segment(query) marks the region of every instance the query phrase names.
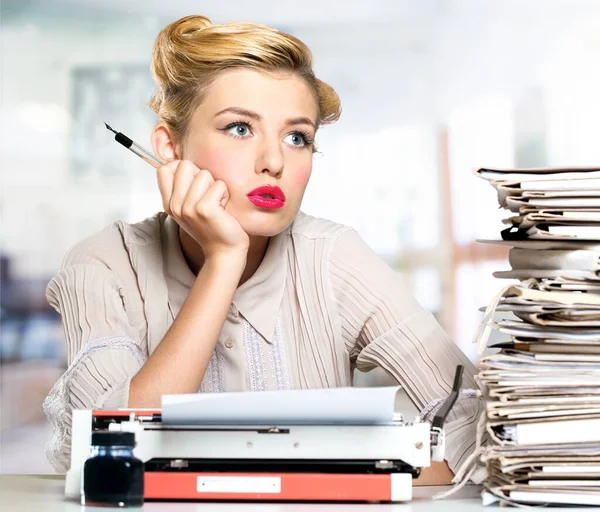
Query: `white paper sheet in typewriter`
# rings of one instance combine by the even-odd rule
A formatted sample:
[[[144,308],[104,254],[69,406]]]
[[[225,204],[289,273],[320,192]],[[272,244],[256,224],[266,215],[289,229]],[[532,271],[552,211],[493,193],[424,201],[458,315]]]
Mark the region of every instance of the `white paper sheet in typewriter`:
[[[162,416],[164,424],[343,424],[374,424],[392,422],[394,415],[395,398],[401,386],[359,388],[351,387],[299,390],[215,393],[206,393],[175,395],[162,395]]]

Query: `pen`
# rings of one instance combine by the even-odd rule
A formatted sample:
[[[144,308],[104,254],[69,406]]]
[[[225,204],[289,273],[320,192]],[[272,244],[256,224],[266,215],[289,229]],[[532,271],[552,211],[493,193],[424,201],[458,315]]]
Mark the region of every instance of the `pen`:
[[[105,122],[104,123],[106,128],[115,134],[115,140],[151,165],[156,168],[157,168],[165,163],[160,160],[156,157],[150,152],[141,146],[136,143],[128,137],[122,133],[116,131]]]

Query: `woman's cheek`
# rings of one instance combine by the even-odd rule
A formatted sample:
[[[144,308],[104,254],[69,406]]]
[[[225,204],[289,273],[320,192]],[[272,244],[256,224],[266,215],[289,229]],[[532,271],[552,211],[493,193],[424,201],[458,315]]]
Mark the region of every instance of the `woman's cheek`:
[[[308,165],[301,167],[297,168],[295,171],[291,173],[290,180],[294,188],[303,192],[307,185],[309,181],[311,175],[312,169],[312,165]]]
[[[198,167],[209,170],[215,180],[221,180],[227,183],[229,183],[242,173],[239,172],[241,163],[237,161],[236,155],[231,153],[219,152],[214,152],[203,156],[200,160],[202,167]]]

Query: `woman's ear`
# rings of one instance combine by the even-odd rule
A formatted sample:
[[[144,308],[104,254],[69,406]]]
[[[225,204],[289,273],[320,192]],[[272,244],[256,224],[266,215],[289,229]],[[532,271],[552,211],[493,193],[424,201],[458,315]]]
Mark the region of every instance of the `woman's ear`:
[[[171,131],[165,124],[159,123],[154,128],[151,136],[153,149],[157,157],[165,162],[179,159],[178,155],[177,146]]]

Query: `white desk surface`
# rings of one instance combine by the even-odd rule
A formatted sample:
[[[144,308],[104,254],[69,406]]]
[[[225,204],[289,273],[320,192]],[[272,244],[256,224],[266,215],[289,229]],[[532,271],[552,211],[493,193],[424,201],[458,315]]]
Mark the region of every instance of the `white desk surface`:
[[[330,504],[249,502],[240,503],[230,502],[226,503],[210,502],[149,502],[144,504],[143,510],[157,512],[185,512],[200,511],[223,512],[237,511],[260,512],[358,512],[369,509],[385,512],[437,511],[452,512],[468,512],[472,510],[493,510],[497,507],[482,507],[479,495],[480,487],[470,486],[462,489],[452,496],[442,501],[430,500],[431,496],[447,488],[445,487],[415,487],[413,501],[407,504],[346,504],[342,503]],[[63,494],[64,490],[64,477],[49,475],[1,475],[0,480],[0,511],[5,512],[13,511],[24,512],[75,512],[111,510],[106,508],[86,507],[72,501],[65,501]],[[139,507],[128,510],[141,510]]]
[[[333,504],[246,502],[241,503],[197,502],[147,502],[142,508],[118,509],[122,510],[162,512],[193,512],[197,511],[232,512],[244,511],[253,512],[359,512],[370,510],[385,512],[467,512],[478,510],[493,512],[500,509],[497,505],[486,507],[481,506],[480,486],[466,486],[453,495],[443,500],[432,500],[431,496],[450,487],[423,486],[414,488],[413,501],[406,504],[351,504],[339,503]],[[64,496],[64,476],[44,475],[0,475],[0,512],[7,512],[100,512],[114,508],[85,507],[74,501],[65,501]],[[597,508],[565,508],[551,507],[552,512],[582,510],[600,510]],[[510,510],[520,510],[515,507]]]

